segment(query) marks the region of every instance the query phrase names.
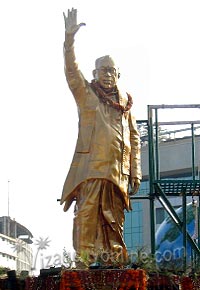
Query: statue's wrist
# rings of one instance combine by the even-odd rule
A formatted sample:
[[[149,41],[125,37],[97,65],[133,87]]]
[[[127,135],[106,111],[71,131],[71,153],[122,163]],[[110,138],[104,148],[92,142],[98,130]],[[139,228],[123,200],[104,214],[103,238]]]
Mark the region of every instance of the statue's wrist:
[[[66,50],[68,50],[73,47],[74,41],[74,34],[68,33],[66,31],[65,35],[65,39],[64,46]]]

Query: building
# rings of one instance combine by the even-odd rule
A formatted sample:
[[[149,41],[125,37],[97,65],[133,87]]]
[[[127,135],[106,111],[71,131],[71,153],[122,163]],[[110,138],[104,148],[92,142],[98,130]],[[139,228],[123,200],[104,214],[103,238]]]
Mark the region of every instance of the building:
[[[33,235],[27,228],[20,224],[16,221],[7,216],[2,216],[0,219],[0,266],[4,267],[9,268],[18,272],[25,270],[30,272],[32,264],[33,258],[32,249],[31,247]]]
[[[200,180],[200,141],[199,126],[195,127],[195,134],[191,135],[191,127],[184,126],[185,128],[167,131],[163,131],[159,137],[159,146],[158,151],[159,165],[158,163],[159,171],[159,179],[180,179],[187,180],[194,178]],[[132,206],[133,210],[131,212],[125,213],[124,238],[129,252],[143,248],[147,249],[151,249],[151,223],[150,225],[151,216],[150,203],[148,197],[150,192],[149,183],[149,142],[147,134],[142,137],[142,147],[141,154],[143,178],[139,192],[132,198]],[[168,215],[168,214],[159,201],[155,200],[154,206],[155,222],[155,231]],[[169,198],[170,202],[174,209],[178,208],[182,206],[182,198],[175,196]],[[187,202],[191,201],[193,197],[189,196],[187,198]]]

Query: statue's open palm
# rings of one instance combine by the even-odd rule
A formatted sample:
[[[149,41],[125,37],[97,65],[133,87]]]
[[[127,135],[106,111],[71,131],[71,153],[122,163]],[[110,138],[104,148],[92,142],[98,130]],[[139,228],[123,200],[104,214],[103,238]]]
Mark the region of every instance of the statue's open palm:
[[[77,24],[77,9],[72,8],[70,11],[68,8],[68,13],[67,18],[64,12],[63,13],[65,24],[65,30],[66,34],[70,34],[75,35],[81,26],[85,25],[85,23],[83,23]]]

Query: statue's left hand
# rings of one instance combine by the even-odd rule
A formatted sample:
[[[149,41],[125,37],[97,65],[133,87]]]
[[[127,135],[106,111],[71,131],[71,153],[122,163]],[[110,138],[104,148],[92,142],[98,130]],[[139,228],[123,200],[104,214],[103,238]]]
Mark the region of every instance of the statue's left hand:
[[[133,178],[132,177],[131,182],[132,192],[131,190],[130,195],[132,195],[136,194],[139,189],[140,185],[140,181],[141,182],[139,178]]]

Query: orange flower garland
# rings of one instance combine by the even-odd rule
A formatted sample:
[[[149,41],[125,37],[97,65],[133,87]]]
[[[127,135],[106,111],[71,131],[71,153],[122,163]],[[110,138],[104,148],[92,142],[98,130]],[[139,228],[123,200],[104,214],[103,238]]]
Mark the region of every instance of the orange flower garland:
[[[118,90],[116,86],[114,93],[112,90],[110,93],[106,93],[100,86],[98,82],[94,80],[92,80],[91,85],[92,88],[98,97],[100,101],[108,105],[109,105],[117,110],[122,112],[122,113],[126,112],[130,110],[133,104],[133,101],[131,95],[127,93],[128,101],[125,107],[121,105],[117,102],[114,102],[109,96],[114,94],[118,96]]]
[[[77,271],[72,271],[68,270],[70,271],[66,271],[62,274],[61,279],[60,286],[60,290],[70,290],[72,286],[73,287],[77,288],[77,290],[84,290],[84,288],[82,286],[81,281],[80,279]]]
[[[103,270],[97,269],[99,270],[67,270],[62,274],[61,279],[60,286],[60,290],[71,290],[72,288],[76,288],[76,290],[95,289],[99,286],[103,289],[109,285],[113,287],[113,289],[124,290],[129,290],[132,286],[137,290],[146,290],[147,280],[146,275],[144,270],[135,270],[131,269],[117,270]]]
[[[34,289],[41,290],[46,290],[44,289],[53,290],[59,290],[60,286],[60,276],[55,276],[51,275],[53,276],[49,276],[41,277],[43,276],[35,277],[27,277],[25,281],[25,290],[36,290]]]
[[[189,277],[183,277],[181,280],[181,286],[182,288],[180,289],[185,290],[192,290],[196,288],[193,287],[193,283],[191,278]]]
[[[160,287],[167,289],[173,287],[173,283],[181,286],[181,290],[200,290],[200,276],[195,276],[190,277],[186,276],[166,276],[158,274],[150,276],[147,284],[147,278],[144,270],[123,269],[125,270],[111,269],[104,270],[97,269],[99,270],[67,270],[60,274],[62,275],[52,276],[27,277],[25,280],[24,290],[70,290],[74,289],[79,290],[92,289],[100,289],[125,290],[129,290],[133,288],[137,290],[156,289]],[[6,284],[7,279],[3,278],[5,279],[0,279],[0,288],[3,290],[7,289]]]

